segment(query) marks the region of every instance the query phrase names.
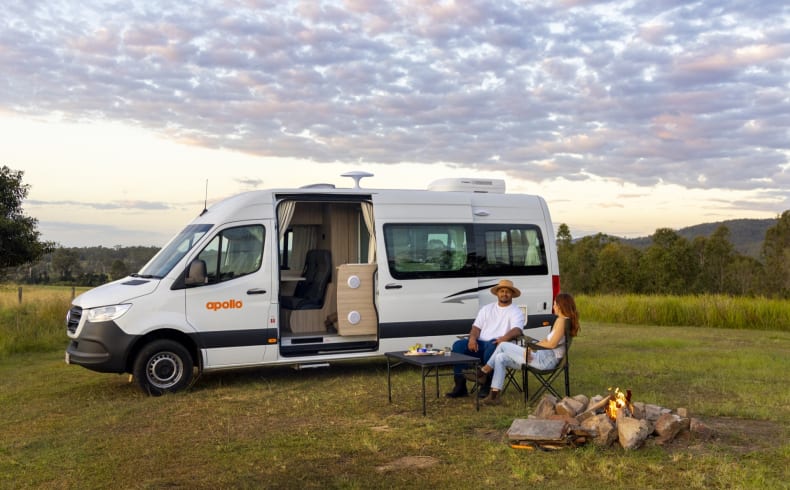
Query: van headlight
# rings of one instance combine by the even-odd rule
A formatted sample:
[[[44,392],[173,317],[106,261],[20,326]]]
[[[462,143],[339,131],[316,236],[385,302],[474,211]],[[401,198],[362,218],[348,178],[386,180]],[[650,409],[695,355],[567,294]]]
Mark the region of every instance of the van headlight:
[[[87,320],[90,322],[102,322],[115,320],[127,312],[132,305],[130,304],[117,304],[119,305],[114,305],[90,309],[87,312]]]

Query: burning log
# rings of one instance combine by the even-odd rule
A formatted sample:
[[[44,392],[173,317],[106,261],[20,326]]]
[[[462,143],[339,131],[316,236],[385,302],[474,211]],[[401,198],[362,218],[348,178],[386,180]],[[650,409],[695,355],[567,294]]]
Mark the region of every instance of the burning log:
[[[596,413],[600,410],[604,409],[608,406],[611,399],[611,395],[606,395],[608,396],[604,397],[599,401],[588,407],[585,411],[590,412]]]
[[[585,409],[585,410],[576,417],[579,422],[582,423],[587,420],[592,418],[599,414],[599,412],[603,410],[608,406],[610,398],[610,394],[609,396],[604,397],[597,401],[593,401],[596,397],[591,400],[589,405]]]
[[[606,411],[607,415],[613,420],[617,420],[619,416],[624,415],[629,417],[633,416],[634,408],[630,401],[631,397],[631,390],[627,390],[625,394],[616,387],[612,393],[612,388],[609,388],[610,393],[609,397],[610,399]]]

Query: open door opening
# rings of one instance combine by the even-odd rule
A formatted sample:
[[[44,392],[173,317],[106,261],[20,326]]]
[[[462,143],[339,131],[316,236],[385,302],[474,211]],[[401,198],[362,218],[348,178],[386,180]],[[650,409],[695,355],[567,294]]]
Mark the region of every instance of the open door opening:
[[[368,199],[355,196],[290,196],[281,200],[278,207],[280,282],[279,286],[280,322],[280,354],[284,356],[305,356],[358,351],[373,351],[378,348],[379,328],[375,290],[376,272],[372,209]]]

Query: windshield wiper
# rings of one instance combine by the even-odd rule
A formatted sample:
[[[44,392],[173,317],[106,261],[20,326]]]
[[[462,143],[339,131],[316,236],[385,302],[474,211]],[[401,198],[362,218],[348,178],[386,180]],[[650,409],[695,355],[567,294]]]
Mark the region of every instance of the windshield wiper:
[[[133,273],[129,275],[132,276],[130,277],[149,279],[162,279],[162,276],[153,275],[149,274],[144,274],[142,275],[137,273]]]

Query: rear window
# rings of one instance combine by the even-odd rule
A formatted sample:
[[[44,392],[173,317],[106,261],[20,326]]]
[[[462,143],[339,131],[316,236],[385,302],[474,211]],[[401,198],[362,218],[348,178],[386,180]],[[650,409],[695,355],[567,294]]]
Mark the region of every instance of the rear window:
[[[545,245],[540,228],[534,225],[487,225],[475,225],[475,234],[477,249],[480,259],[477,264],[477,275],[482,276],[543,275],[548,275]]]

